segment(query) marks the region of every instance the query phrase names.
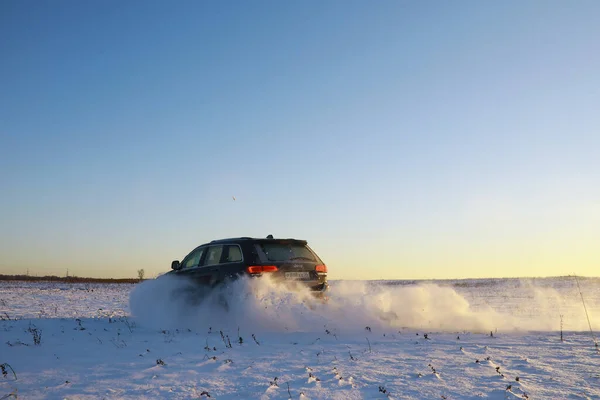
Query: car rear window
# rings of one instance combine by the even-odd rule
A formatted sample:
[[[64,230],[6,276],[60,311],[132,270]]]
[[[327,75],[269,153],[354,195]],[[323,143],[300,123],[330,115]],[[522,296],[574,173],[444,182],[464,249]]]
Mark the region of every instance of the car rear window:
[[[261,243],[257,245],[266,257],[268,261],[289,261],[294,260],[303,261],[301,260],[310,261],[316,261],[315,257],[313,254],[305,245],[293,243]]]

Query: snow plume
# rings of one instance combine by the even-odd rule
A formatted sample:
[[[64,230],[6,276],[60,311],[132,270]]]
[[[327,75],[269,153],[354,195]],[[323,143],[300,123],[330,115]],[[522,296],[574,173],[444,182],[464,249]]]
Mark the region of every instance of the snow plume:
[[[130,298],[130,310],[140,324],[158,329],[224,327],[232,329],[238,327],[251,327],[255,331],[322,331],[326,329],[333,333],[363,330],[368,327],[449,331],[485,331],[494,326],[490,317],[493,312],[475,312],[471,310],[468,302],[451,288],[434,285],[419,285],[398,287],[373,285],[366,282],[334,282],[329,293],[329,301],[324,304],[315,300],[307,290],[292,291],[271,281],[266,277],[258,279],[241,279],[217,290],[207,291],[177,277],[165,276],[158,279],[141,283],[132,292]]]
[[[398,286],[388,286],[349,281],[339,283],[333,292],[331,304],[335,307],[329,311],[335,314],[344,314],[343,320],[346,324],[360,321],[361,325],[380,325],[421,330],[456,331],[468,330],[473,331],[486,331],[491,325],[492,318],[496,316],[492,309],[476,312],[472,310],[467,300],[450,287],[444,287],[433,284],[425,284]]]
[[[586,331],[589,327],[583,303],[576,285],[575,278],[561,281],[561,287],[548,286],[552,281],[547,282],[528,279],[519,279],[514,286],[511,302],[515,304],[510,312],[510,321],[515,329],[549,331],[556,331],[560,329],[561,315],[563,322],[563,330]],[[582,282],[582,292],[593,329],[600,330],[600,293],[592,280]],[[503,312],[507,312],[506,307]]]
[[[251,278],[243,278],[222,287],[213,290],[197,286],[183,278],[165,275],[157,279],[139,284],[130,294],[130,309],[133,316],[142,325],[159,329],[182,328],[222,328],[251,327],[256,331],[278,331],[291,330],[300,331],[311,327],[309,319],[319,318],[317,314],[307,317],[312,308],[316,307],[315,301],[307,290],[294,292],[273,283],[266,276],[259,279]]]
[[[210,290],[195,286],[190,282],[174,276],[163,276],[158,279],[146,281],[136,286],[130,296],[130,311],[140,324],[159,329],[185,328],[196,329],[224,329],[251,328],[254,332],[267,331],[314,331],[347,332],[363,330],[367,327],[394,330],[409,329],[427,331],[469,332],[552,330],[560,330],[560,315],[564,315],[564,330],[586,330],[587,324],[580,299],[574,296],[566,298],[553,288],[533,286],[526,282],[518,282],[519,287],[510,288],[503,284],[476,290],[487,295],[470,299],[469,288],[455,288],[451,286],[428,283],[405,285],[390,285],[356,281],[333,281],[328,302],[324,304],[314,299],[307,290],[292,291],[271,281],[268,277],[240,279],[218,289]],[[588,307],[591,317],[595,307]]]

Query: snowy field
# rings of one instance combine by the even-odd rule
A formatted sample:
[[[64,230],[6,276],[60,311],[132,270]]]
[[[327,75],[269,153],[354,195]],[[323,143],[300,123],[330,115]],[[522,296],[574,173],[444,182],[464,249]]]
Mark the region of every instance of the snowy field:
[[[600,353],[596,350],[577,285],[573,277],[529,280],[506,279],[427,282],[333,282],[328,304],[315,303],[305,294],[290,294],[264,280],[243,281],[192,306],[186,300],[186,283],[169,278],[146,281],[138,285],[118,284],[81,284],[0,282],[0,362],[3,366],[0,382],[0,399],[464,399],[600,399]],[[579,278],[593,333],[600,332],[600,278]]]

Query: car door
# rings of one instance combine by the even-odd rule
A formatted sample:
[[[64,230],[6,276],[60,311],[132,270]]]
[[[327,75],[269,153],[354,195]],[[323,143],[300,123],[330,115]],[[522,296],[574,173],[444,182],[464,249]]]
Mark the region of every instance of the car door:
[[[222,262],[219,268],[219,279],[221,280],[228,279],[226,278],[232,279],[246,271],[245,270],[245,266],[243,254],[241,246],[238,244],[228,244],[224,246],[222,258]]]
[[[224,254],[224,245],[208,245],[206,249],[206,253],[203,258],[201,264],[198,268],[196,275],[196,280],[205,285],[209,286],[213,286],[221,281],[220,265]]]
[[[207,246],[200,246],[188,254],[181,263],[182,267],[178,272],[178,275],[183,276],[199,283],[202,283],[202,275],[201,266],[204,259],[206,255]]]

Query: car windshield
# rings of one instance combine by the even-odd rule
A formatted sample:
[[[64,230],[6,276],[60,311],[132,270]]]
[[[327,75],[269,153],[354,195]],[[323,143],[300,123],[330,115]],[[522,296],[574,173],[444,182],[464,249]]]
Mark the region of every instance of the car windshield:
[[[269,261],[288,261],[297,260],[316,261],[314,256],[308,248],[302,244],[286,243],[262,243],[258,245],[262,251],[266,256]]]

